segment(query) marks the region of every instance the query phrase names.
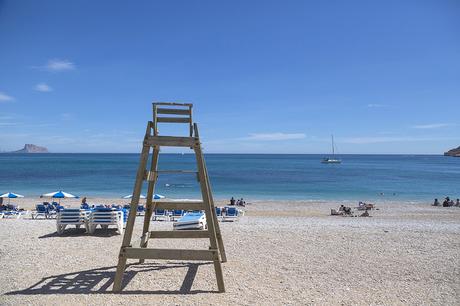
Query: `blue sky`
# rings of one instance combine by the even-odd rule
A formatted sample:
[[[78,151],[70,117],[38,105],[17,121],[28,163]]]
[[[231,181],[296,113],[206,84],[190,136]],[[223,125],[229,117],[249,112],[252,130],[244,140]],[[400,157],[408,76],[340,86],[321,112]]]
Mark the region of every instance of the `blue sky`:
[[[151,118],[151,101],[177,101],[192,102],[206,152],[223,153],[322,153],[330,151],[330,135],[334,133],[339,153],[439,153],[460,144],[460,1],[143,1],[129,2],[101,1],[0,1],[0,151],[18,149],[25,143],[44,145],[54,152],[139,152],[146,122]]]

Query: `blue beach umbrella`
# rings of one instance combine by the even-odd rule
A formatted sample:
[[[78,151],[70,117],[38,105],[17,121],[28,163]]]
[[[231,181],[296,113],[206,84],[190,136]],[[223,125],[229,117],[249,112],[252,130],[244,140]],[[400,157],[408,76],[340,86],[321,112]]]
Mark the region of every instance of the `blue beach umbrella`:
[[[79,198],[78,196],[68,193],[61,191],[57,191],[55,192],[54,192],[43,194],[39,197],[48,197],[61,199],[62,198]],[[59,202],[60,204],[60,199]]]
[[[0,198],[8,198],[8,206],[10,203],[10,199],[13,198],[23,198],[24,196],[22,195],[9,192],[7,193],[3,193],[5,194],[0,195]]]

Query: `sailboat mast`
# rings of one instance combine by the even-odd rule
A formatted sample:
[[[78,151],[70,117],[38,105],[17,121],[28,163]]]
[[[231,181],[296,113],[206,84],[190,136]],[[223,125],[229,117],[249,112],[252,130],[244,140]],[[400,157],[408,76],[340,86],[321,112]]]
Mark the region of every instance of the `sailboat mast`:
[[[331,135],[332,143],[332,154],[335,155],[334,144],[334,140],[333,135]]]

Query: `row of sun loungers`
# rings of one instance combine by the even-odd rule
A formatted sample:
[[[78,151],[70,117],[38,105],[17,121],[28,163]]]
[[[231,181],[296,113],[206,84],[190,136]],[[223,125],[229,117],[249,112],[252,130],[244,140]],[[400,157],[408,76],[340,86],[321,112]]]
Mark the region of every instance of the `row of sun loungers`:
[[[180,211],[176,210],[172,212],[171,218],[181,217],[173,223],[173,230],[203,230],[207,228],[207,225],[205,213],[201,211],[187,212],[184,214]],[[216,207],[216,214],[220,220],[225,221],[235,221],[243,212],[234,207],[225,207],[225,209],[219,208],[221,207]],[[167,215],[166,211],[162,210],[155,211],[154,220],[160,220],[157,218],[161,218],[167,220]]]
[[[23,216],[27,215],[29,212],[29,211],[21,209],[18,208],[20,207],[10,204],[6,204],[8,205],[1,205],[0,208],[0,219],[3,218],[14,218],[18,219]]]
[[[158,209],[153,212],[152,220],[157,221],[179,221],[184,215],[191,213],[184,210],[170,210],[172,211],[162,209]],[[216,214],[219,220],[224,221],[236,221],[244,212],[234,207],[225,207],[225,209],[220,207],[216,207]],[[193,213],[200,213],[200,211],[196,211]]]
[[[124,225],[127,220],[128,214],[126,210],[118,208],[97,207],[92,209],[64,209],[58,212],[56,225],[58,234],[62,234],[67,226],[72,225],[78,228],[84,226],[88,233],[93,234],[98,226],[106,230],[110,226],[115,226],[119,234],[123,234]]]

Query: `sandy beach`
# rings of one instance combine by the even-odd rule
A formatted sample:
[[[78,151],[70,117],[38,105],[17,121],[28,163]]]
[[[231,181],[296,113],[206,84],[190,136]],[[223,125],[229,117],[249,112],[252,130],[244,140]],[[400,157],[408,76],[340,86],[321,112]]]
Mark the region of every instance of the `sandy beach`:
[[[70,230],[62,236],[56,235],[55,220],[0,219],[0,254],[2,270],[0,277],[0,305],[28,304],[33,305],[103,304],[222,305],[321,305],[327,304],[354,305],[455,305],[460,303],[460,208],[433,207],[426,204],[386,202],[377,204],[379,209],[372,211],[370,218],[356,218],[328,216],[330,208],[335,207],[340,203],[297,201],[284,202],[256,201],[246,207],[246,215],[236,222],[221,224],[228,260],[223,266],[227,293],[218,294],[212,264],[198,262],[148,261],[143,265],[131,265],[127,270],[123,294],[110,293],[122,237],[113,230],[98,230],[95,235],[87,235],[82,231]],[[208,240],[164,241],[155,242],[155,247],[207,247]],[[123,203],[121,199],[90,199],[92,203]],[[153,227],[167,229],[172,227],[171,222],[153,222]],[[139,235],[143,218],[138,217],[134,234]],[[24,207],[31,204],[25,199],[14,201]],[[65,204],[76,204],[76,200],[65,200]]]

